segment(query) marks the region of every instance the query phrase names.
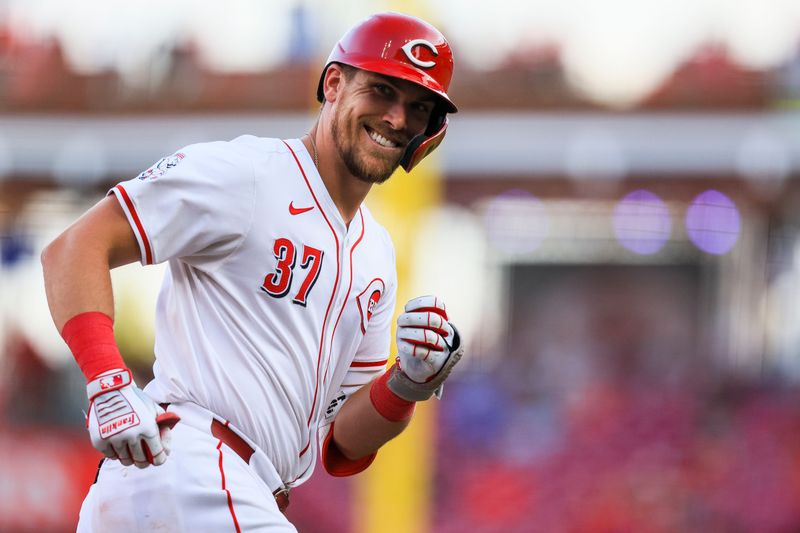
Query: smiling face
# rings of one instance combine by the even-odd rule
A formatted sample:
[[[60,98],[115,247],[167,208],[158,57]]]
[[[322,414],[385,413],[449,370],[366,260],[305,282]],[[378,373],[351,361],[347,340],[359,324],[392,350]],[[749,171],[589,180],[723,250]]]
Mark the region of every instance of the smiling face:
[[[337,65],[344,72],[338,88],[331,124],[331,134],[340,157],[351,174],[361,181],[372,183],[381,183],[387,180],[397,167],[408,143],[417,135],[425,131],[436,102],[436,96],[431,92],[411,82],[366,71]]]

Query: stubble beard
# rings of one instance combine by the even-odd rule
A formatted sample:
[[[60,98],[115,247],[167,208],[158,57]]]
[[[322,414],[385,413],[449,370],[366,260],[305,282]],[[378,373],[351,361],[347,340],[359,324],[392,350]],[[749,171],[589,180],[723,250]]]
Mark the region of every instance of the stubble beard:
[[[347,118],[342,119],[340,108],[336,108],[334,112],[331,128],[331,132],[334,143],[339,155],[349,172],[355,177],[361,181],[372,184],[379,184],[383,183],[389,179],[399,165],[399,160],[394,162],[385,164],[382,169],[370,168],[369,161],[366,161],[364,156],[358,158],[357,151],[357,147],[352,139],[350,143],[345,143],[345,136],[342,131],[342,124],[348,122]],[[373,163],[372,167],[378,166]]]

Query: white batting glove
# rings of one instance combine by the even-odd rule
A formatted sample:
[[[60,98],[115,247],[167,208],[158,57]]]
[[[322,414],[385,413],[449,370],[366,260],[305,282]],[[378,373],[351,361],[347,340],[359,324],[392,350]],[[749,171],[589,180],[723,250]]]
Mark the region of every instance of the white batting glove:
[[[87,384],[87,394],[90,402],[87,424],[93,446],[108,458],[117,459],[125,466],[135,465],[140,468],[164,463],[169,453],[170,437],[170,430],[180,419],[175,413],[168,413],[136,386],[128,369],[116,369],[105,372]]]
[[[387,384],[395,394],[410,401],[426,400],[433,394],[440,398],[442,384],[463,354],[460,337],[457,330],[447,319],[446,308],[442,300],[434,296],[423,296],[410,300],[405,306],[405,313],[399,316],[396,339],[397,343],[399,371],[394,371]]]

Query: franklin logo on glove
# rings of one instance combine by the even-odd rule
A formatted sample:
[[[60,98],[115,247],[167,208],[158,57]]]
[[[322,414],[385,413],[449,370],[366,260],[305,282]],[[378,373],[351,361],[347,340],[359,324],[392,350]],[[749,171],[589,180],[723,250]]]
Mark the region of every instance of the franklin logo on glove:
[[[100,433],[103,438],[107,438],[128,428],[139,424],[139,420],[135,413],[131,413],[117,419],[100,425],[99,428]]]

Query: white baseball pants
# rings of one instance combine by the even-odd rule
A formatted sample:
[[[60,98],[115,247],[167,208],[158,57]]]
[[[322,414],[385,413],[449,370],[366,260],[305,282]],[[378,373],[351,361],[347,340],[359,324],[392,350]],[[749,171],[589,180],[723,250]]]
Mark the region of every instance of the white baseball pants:
[[[192,425],[190,416],[182,419],[172,430],[171,454],[165,464],[139,469],[135,466],[125,467],[115,460],[104,461],[96,483],[91,488],[82,505],[77,533],[101,532],[189,532],[248,532],[297,533],[296,529],[279,510],[271,490],[250,465],[208,431]]]

